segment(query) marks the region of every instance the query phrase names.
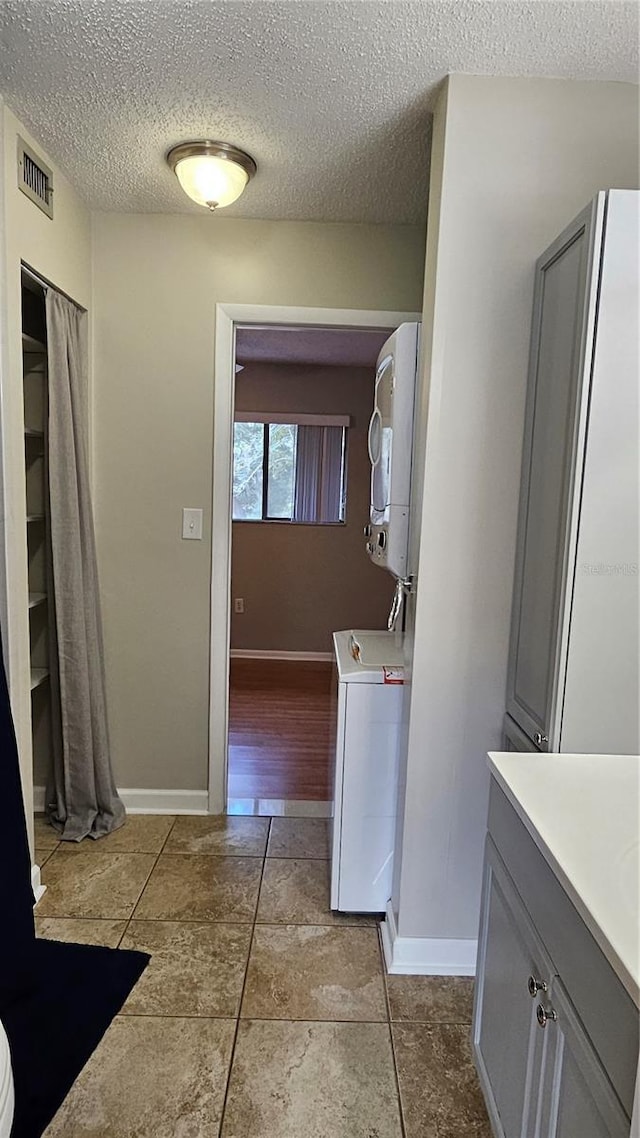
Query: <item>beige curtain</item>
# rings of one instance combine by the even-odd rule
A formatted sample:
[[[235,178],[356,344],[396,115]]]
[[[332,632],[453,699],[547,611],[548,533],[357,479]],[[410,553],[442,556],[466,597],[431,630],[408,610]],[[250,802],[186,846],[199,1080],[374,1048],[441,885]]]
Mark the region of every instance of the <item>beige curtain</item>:
[[[64,840],[78,841],[87,835],[95,839],[121,826],[126,815],[114,783],[110,759],[104,681],[102,636],[93,521],[88,475],[86,390],[87,378],[86,314],[50,288],[46,297],[49,406],[47,455],[49,478],[52,595],[50,599],[60,698],[51,701],[59,714],[59,745],[54,748],[52,781],[47,794],[48,813]]]

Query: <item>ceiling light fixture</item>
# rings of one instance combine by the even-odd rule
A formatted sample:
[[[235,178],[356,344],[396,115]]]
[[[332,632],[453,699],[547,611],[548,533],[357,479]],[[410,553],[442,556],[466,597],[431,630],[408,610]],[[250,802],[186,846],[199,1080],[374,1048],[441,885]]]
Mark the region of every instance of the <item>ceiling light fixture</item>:
[[[213,141],[196,141],[181,144],[171,149],[166,156],[166,160],[178,179],[185,193],[197,203],[211,210],[229,205],[240,197],[248,182],[256,172],[256,163],[248,154],[225,142]]]

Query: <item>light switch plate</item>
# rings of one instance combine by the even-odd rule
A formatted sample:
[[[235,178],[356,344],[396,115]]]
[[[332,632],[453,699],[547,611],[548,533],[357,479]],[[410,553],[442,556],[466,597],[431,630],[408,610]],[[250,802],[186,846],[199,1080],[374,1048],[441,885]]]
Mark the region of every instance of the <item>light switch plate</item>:
[[[200,508],[183,508],[182,534],[182,538],[185,539],[202,540],[203,515],[203,510]]]

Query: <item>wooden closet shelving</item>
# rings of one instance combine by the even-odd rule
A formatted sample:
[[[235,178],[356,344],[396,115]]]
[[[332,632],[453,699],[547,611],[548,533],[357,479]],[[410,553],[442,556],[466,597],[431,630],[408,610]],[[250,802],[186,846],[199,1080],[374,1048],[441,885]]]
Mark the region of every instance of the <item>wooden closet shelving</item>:
[[[23,277],[22,304],[22,342],[24,398],[24,443],[26,487],[26,509],[25,520],[28,558],[28,599],[31,711],[34,784],[39,787],[46,784],[51,766],[52,730],[49,645],[49,617],[47,569],[49,539],[47,469],[45,453],[48,405],[48,377],[44,301],[44,293]]]

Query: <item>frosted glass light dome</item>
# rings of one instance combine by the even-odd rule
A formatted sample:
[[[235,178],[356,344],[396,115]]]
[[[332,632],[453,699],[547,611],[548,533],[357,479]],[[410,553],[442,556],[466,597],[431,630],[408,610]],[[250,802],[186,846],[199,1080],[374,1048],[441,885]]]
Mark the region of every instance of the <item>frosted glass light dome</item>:
[[[172,149],[167,156],[167,161],[177,177],[185,193],[198,204],[212,210],[229,205],[239,198],[256,169],[256,164],[248,154],[226,143],[202,141],[182,144]]]

